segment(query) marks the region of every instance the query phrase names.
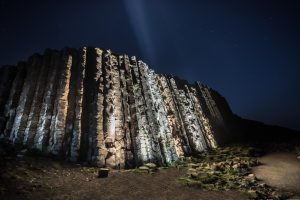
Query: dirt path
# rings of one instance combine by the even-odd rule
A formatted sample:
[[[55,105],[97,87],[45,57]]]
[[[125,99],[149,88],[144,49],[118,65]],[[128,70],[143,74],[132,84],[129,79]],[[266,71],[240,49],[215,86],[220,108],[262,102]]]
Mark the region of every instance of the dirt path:
[[[295,154],[289,153],[273,153],[260,158],[260,161],[264,164],[259,166],[254,169],[254,172],[257,178],[262,180],[271,186],[278,187],[278,188],[295,192],[298,195],[300,195],[300,161],[297,159]]]
[[[175,169],[170,169],[166,170],[162,170],[154,174],[142,174],[134,172],[112,172],[108,178],[99,179],[92,175],[73,172],[67,176],[59,176],[55,179],[51,178],[46,181],[52,186],[52,190],[42,188],[35,192],[31,193],[28,197],[31,199],[45,199],[46,196],[50,199],[99,199],[104,200],[109,199],[113,200],[126,199],[161,199],[165,200],[170,199],[230,199],[246,199],[247,197],[242,193],[235,191],[222,192],[206,191],[202,191],[198,189],[181,185],[178,180],[179,176],[183,173]]]
[[[186,167],[179,170],[175,168],[161,169],[154,173],[143,173],[131,171],[111,171],[108,178],[97,178],[97,172],[93,168],[89,168],[67,164],[39,157],[35,158],[28,157],[25,161],[21,162],[12,161],[8,163],[6,172],[0,176],[0,185],[5,184],[6,191],[2,197],[0,192],[0,199],[17,199],[28,199],[33,200],[37,199],[66,200],[80,200],[89,199],[112,200],[150,199],[167,200],[179,199],[196,200],[201,199],[206,200],[233,199],[231,200],[242,199],[247,199],[246,194],[236,191],[204,191],[200,189],[186,186],[179,182],[179,178],[185,173]]]
[[[66,200],[101,199],[102,200],[120,200],[124,199],[129,200],[137,199],[141,200],[146,199],[171,200],[184,199],[195,200],[199,199],[206,200],[217,200],[222,199],[230,200],[247,199],[249,195],[235,190],[225,191],[205,191],[202,189],[187,186],[180,183],[179,178],[186,172],[187,168],[176,168],[160,169],[154,173],[143,173],[133,170],[111,171],[108,178],[97,178],[97,174],[98,168],[88,167],[62,162],[49,158],[31,155],[20,158],[13,155],[9,155],[5,157],[5,164],[0,171],[0,199],[27,199],[33,200],[37,199]],[[266,155],[259,160],[264,164],[255,168],[254,172],[259,179],[261,179],[269,185],[297,193],[300,197],[300,163],[294,154],[280,153]]]

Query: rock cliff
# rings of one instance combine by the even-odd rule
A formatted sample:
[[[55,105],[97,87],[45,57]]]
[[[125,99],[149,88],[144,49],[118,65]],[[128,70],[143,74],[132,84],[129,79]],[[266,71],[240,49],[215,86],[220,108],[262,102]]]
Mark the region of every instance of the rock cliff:
[[[51,154],[72,161],[88,162],[93,165],[115,168],[131,168],[149,162],[164,165],[183,157],[215,147],[224,140],[228,131],[226,119],[232,113],[225,99],[215,91],[199,82],[192,84],[173,76],[157,74],[142,61],[126,55],[117,55],[108,50],[104,50],[97,48],[85,47],[80,49],[46,50],[43,55],[34,54],[27,62],[21,62],[16,66],[5,66],[0,69],[0,129],[1,137],[6,137],[16,144],[21,144],[31,149],[35,149],[45,154]]]

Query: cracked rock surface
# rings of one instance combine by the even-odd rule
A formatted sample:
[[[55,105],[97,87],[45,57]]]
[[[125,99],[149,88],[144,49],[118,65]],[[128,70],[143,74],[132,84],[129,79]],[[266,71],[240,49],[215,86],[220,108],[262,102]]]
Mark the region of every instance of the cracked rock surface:
[[[160,166],[165,165],[184,157],[217,147],[221,135],[227,132],[223,113],[228,113],[228,110],[223,110],[223,105],[227,105],[226,100],[215,91],[199,82],[192,84],[173,76],[157,74],[147,66],[147,64],[133,56],[117,55],[108,50],[89,47],[85,47],[78,49],[66,48],[60,51],[47,49],[43,55],[34,54],[27,62],[21,62],[16,66],[4,66],[0,68],[0,136],[5,137],[15,144],[21,144],[28,148],[37,150],[43,154],[56,156],[74,162],[83,162],[100,167],[117,168],[131,168],[148,163],[154,163]]]

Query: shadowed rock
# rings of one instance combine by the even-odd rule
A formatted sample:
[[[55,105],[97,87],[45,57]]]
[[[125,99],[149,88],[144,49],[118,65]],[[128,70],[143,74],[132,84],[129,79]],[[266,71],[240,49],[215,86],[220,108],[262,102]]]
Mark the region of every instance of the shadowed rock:
[[[157,165],[166,165],[183,157],[189,156],[223,144],[230,141],[238,141],[239,137],[237,133],[250,123],[241,120],[233,115],[225,99],[215,91],[199,82],[192,84],[173,76],[157,74],[144,63],[136,58],[125,55],[117,55],[108,50],[102,50],[98,48],[86,47],[80,49],[46,50],[44,55],[34,55],[26,62],[19,63],[17,67],[7,66],[0,68],[0,129],[2,136],[9,138],[12,142],[24,145],[30,149],[36,149],[45,154],[49,154],[75,162],[80,161],[101,167],[116,168],[131,168],[148,163],[153,163]]]

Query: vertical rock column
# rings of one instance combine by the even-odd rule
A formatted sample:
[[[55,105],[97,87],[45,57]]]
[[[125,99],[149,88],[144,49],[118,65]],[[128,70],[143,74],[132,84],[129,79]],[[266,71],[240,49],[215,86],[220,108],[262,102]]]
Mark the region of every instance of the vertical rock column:
[[[105,165],[112,168],[123,167],[125,166],[125,151],[124,153],[125,145],[124,141],[125,139],[125,133],[123,127],[123,119],[122,100],[120,86],[119,68],[118,57],[114,55],[108,50],[105,54],[104,70],[105,78],[105,84],[104,113],[104,120],[103,124],[104,128],[104,141],[106,150],[104,155],[105,159]]]
[[[84,82],[85,76],[86,60],[87,48],[85,47],[79,50],[79,60],[77,68],[76,88],[75,109],[75,118],[73,124],[73,130],[71,136],[70,150],[69,154],[71,162],[72,161],[76,161],[78,160],[80,147],[82,131],[82,126],[83,96]]]
[[[216,123],[222,124],[224,123],[220,112],[216,105],[216,104],[210,93],[209,89],[205,86],[198,82],[197,83],[197,84],[199,88],[207,106],[211,116],[213,118],[218,122]]]
[[[127,167],[133,167],[137,165],[139,164],[137,163],[142,163],[140,153],[140,145],[137,141],[138,130],[137,115],[137,110],[135,98],[134,93],[134,89],[133,85],[136,84],[136,79],[134,84],[133,79],[133,73],[131,69],[130,58],[126,55],[124,55],[124,64],[126,88],[126,93],[124,92],[125,103],[124,104],[124,111],[127,107],[128,115],[125,119],[128,126],[128,134],[126,131],[126,163]],[[125,116],[127,115],[124,112]]]
[[[89,162],[91,159],[91,149],[92,151],[91,145],[92,141],[93,133],[91,130],[92,126],[93,128],[94,118],[94,114],[95,94],[96,82],[95,78],[96,72],[96,53],[94,48],[88,47],[86,53],[86,60],[85,73],[85,77],[83,81],[83,93],[82,104],[81,125],[80,148],[79,160],[85,162]]]
[[[212,96],[208,87],[206,86],[205,86],[199,82],[197,82],[197,88],[199,91],[199,93],[204,103],[204,106],[202,107],[206,107],[206,111],[205,113],[207,117],[208,117],[213,130],[214,130],[214,137],[218,143],[220,143],[224,142],[225,137],[226,133],[226,129],[223,118]]]
[[[51,57],[50,62],[48,67],[51,69],[48,74],[44,93],[43,97],[43,101],[39,115],[39,120],[37,124],[37,128],[34,140],[34,143],[33,148],[35,148],[45,153],[47,152],[47,148],[49,143],[49,139],[50,127],[53,110],[55,106],[54,105],[57,88],[57,80],[58,76],[60,73],[59,69],[60,59],[60,52],[56,51],[51,51]]]
[[[22,63],[18,63],[17,68],[17,73],[13,82],[12,86],[10,90],[10,94],[5,106],[4,115],[7,120],[4,132],[4,136],[7,137],[9,137],[11,132],[12,126],[13,128],[14,119],[16,115],[16,111],[22,90],[23,88],[24,80],[26,76],[27,71],[24,62],[20,62]]]
[[[17,70],[18,69],[14,66],[5,66],[1,68],[0,69],[0,135],[2,135],[5,125],[6,121],[7,121],[7,117],[5,117],[5,105],[10,95],[10,89],[13,83]]]
[[[62,72],[58,80],[58,88],[56,96],[55,104],[55,108],[53,113],[52,116],[50,130],[50,136],[48,149],[52,154],[57,155],[61,154],[63,138],[65,133],[66,115],[67,117],[68,100],[69,88],[71,73],[72,60],[72,56],[65,50],[63,54],[63,59],[61,64]]]
[[[221,114],[217,106],[217,105],[212,96],[209,89],[206,86],[205,88],[206,94],[210,102],[212,108],[214,112],[216,118],[220,124],[224,124],[224,122]]]
[[[104,104],[103,123],[103,130],[104,138],[105,150],[102,155],[103,156],[105,161],[105,165],[109,167],[115,167],[115,148],[114,144],[115,136],[115,122],[113,98],[113,93],[112,72],[112,65],[111,56],[112,56],[110,51],[106,51],[104,57],[104,61],[103,66],[105,83],[104,81],[104,99],[103,106]]]
[[[130,128],[130,111],[128,91],[126,79],[128,79],[128,75],[126,71],[126,67],[127,69],[129,63],[128,58],[125,62],[125,56],[119,56],[119,73],[120,81],[121,99],[123,114],[122,122],[124,134],[124,139],[123,137],[124,143],[123,147],[124,157],[124,163],[122,167],[127,168],[133,167],[134,166],[133,159],[133,153],[131,137]]]
[[[212,136],[212,130],[210,126],[208,125],[207,120],[204,116],[203,112],[202,111],[201,105],[198,98],[197,97],[196,89],[194,87],[190,86],[191,87],[186,87],[186,91],[187,90],[193,106],[194,107],[194,111],[196,115],[196,118],[200,126],[201,130],[202,133],[208,146],[211,148],[216,148],[216,143],[213,137]]]
[[[157,76],[160,91],[162,95],[163,99],[163,104],[165,108],[167,115],[168,122],[174,143],[175,147],[176,153],[178,157],[182,157],[187,153],[188,155],[189,151],[186,149],[189,149],[189,145],[186,145],[184,141],[184,135],[186,135],[185,131],[178,108],[176,107],[173,95],[168,85],[168,83],[166,77],[162,76]]]
[[[153,159],[150,161],[152,162],[160,164],[164,164],[168,161],[166,161],[166,156],[168,160],[170,158],[169,157],[165,143],[165,141],[162,141],[162,138],[159,131],[159,124],[157,120],[158,116],[158,111],[157,107],[155,107],[153,100],[154,99],[153,94],[151,90],[151,84],[148,79],[150,77],[146,77],[148,72],[148,67],[141,61],[138,62],[139,66],[139,70],[141,75],[141,81],[143,89],[143,94],[145,101],[146,107],[145,112],[147,119],[149,127],[149,132],[147,133],[150,143],[149,147],[153,153]]]
[[[192,98],[197,116],[200,123],[202,133],[206,136],[205,137],[207,143],[210,148],[216,148],[217,146],[217,144],[214,138],[214,134],[208,118],[206,117],[205,116],[202,109],[199,97],[199,95],[197,92],[196,88],[192,87],[191,86],[191,90],[192,92],[190,94]]]
[[[91,157],[90,162],[94,165],[101,166],[99,167],[104,167],[105,165],[105,160],[107,151],[105,145],[104,141],[103,126],[103,114],[104,106],[103,108],[104,94],[103,92],[104,88],[104,84],[103,86],[104,81],[102,61],[103,59],[103,52],[101,49],[97,48],[95,50],[96,70],[94,76],[95,85],[94,86],[95,88],[93,108],[91,112],[92,112],[93,118],[91,119],[93,123],[90,127],[91,135],[91,142],[90,146],[91,150],[90,149]]]
[[[131,57],[131,63],[130,68],[132,76],[133,82],[133,93],[135,101],[136,115],[137,120],[136,122],[138,125],[138,130],[136,135],[135,136],[135,140],[137,144],[136,146],[137,152],[137,159],[139,163],[137,163],[138,165],[143,163],[144,162],[149,162],[149,161],[154,159],[153,154],[154,154],[151,147],[150,136],[149,134],[151,134],[148,119],[147,121],[146,110],[147,106],[143,95],[143,90],[141,81],[140,74],[136,59],[135,57]]]
[[[164,105],[164,101],[159,89],[157,76],[153,70],[149,70],[148,66],[140,60],[140,68],[142,76],[143,87],[144,89],[145,99],[147,103],[147,111],[149,121],[152,126],[152,134],[154,139],[153,143],[158,142],[158,148],[154,147],[157,152],[158,150],[158,156],[161,156],[165,163],[169,163],[178,159],[178,155],[176,153],[175,144],[171,132],[169,122],[167,118],[167,114]]]
[[[42,105],[43,96],[45,89],[48,74],[48,70],[51,68],[49,66],[51,55],[49,51],[45,51],[47,52],[43,55],[42,62],[42,63],[40,67],[40,73],[36,84],[36,88],[30,110],[27,122],[27,125],[24,133],[24,137],[23,144],[31,148],[33,147],[34,140],[37,129],[37,127],[39,120],[39,116]]]
[[[41,61],[41,56],[35,55],[31,57],[27,66],[28,72],[26,75],[26,79],[25,80],[23,89],[19,99],[19,101],[10,136],[10,138],[15,144],[15,142],[19,143],[23,142],[24,134],[27,125],[27,121],[28,117],[31,107],[34,95],[39,72],[40,71]]]
[[[116,152],[116,161],[115,166],[119,168],[124,168],[125,164],[125,143],[126,137],[124,127],[124,116],[123,118],[124,113],[122,105],[122,90],[121,86],[120,67],[118,62],[118,58],[115,54],[111,59],[112,63],[112,72],[113,94],[114,113],[115,121],[115,139],[114,143]]]
[[[63,137],[62,150],[62,155],[68,159],[69,159],[70,155],[71,142],[72,134],[74,127],[75,116],[76,108],[76,99],[78,80],[79,73],[78,71],[80,58],[79,53],[81,52],[74,49],[69,49],[69,52],[72,57],[71,75],[70,80],[68,98],[67,114],[65,122],[65,133]]]
[[[188,136],[185,126],[184,121],[184,117],[185,117],[181,111],[179,102],[178,97],[179,96],[175,94],[178,94],[177,87],[173,87],[175,86],[173,82],[171,82],[171,79],[173,78],[166,77],[166,79],[168,87],[170,90],[176,111],[177,117],[180,123],[181,129],[181,136],[183,143],[183,147],[185,154],[186,155],[190,155],[192,154],[192,150]]]
[[[0,116],[3,116],[4,112],[4,105],[5,105],[10,93],[10,87],[11,87],[15,77],[17,71],[17,67],[13,66],[4,66],[0,68]]]
[[[178,99],[179,108],[183,116],[183,120],[189,141],[190,146],[191,146],[193,151],[195,152],[199,152],[204,151],[207,147],[206,142],[204,138],[202,131],[201,133],[201,128],[198,121],[196,116],[194,110],[192,103],[187,91],[182,90],[184,89],[178,89],[175,81],[172,77],[170,80],[173,89],[176,96],[177,101]]]

